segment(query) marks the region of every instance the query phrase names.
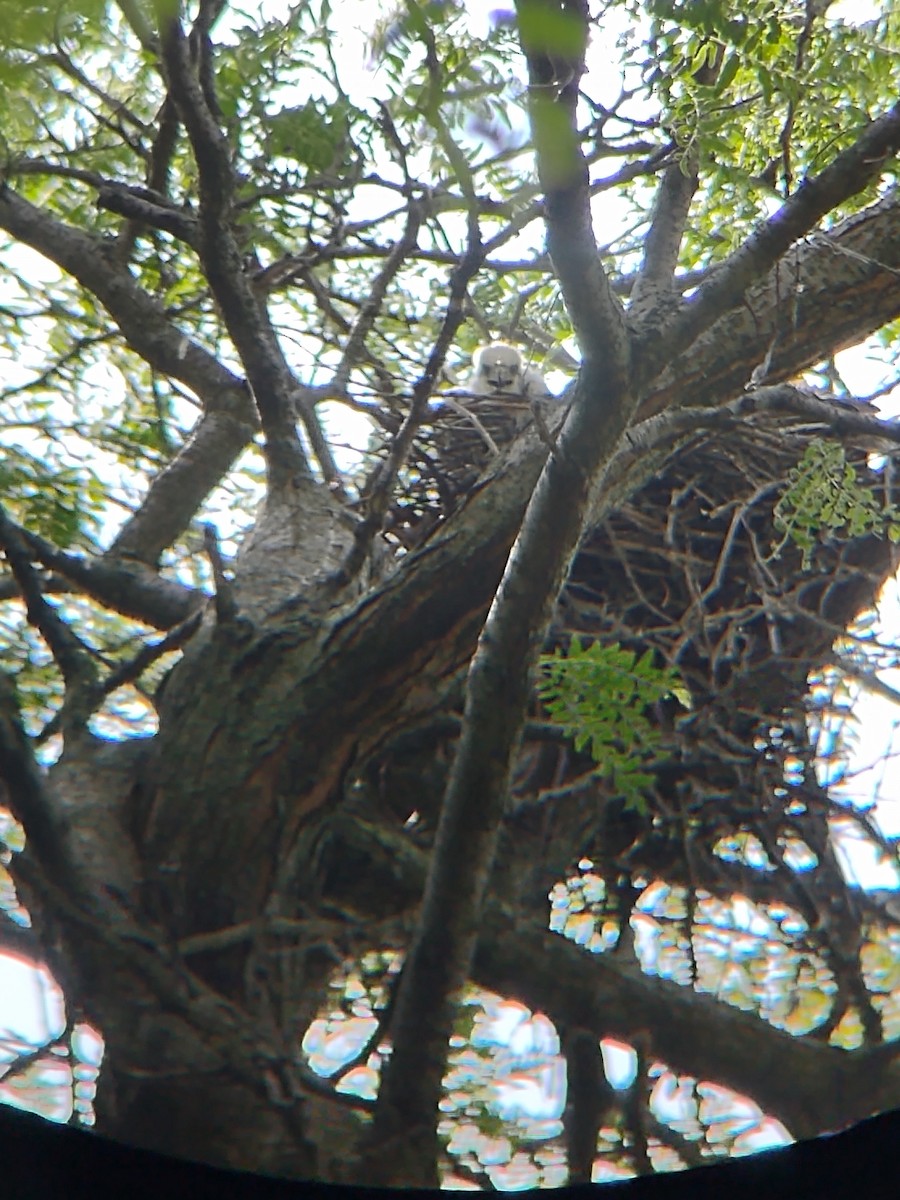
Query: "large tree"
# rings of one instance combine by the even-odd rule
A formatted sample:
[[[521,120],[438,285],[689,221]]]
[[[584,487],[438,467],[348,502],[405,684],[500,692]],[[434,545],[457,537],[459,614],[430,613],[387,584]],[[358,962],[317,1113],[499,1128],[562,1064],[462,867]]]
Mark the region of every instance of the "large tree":
[[[0,775],[5,785],[12,876],[35,933],[7,920],[2,944],[47,960],[64,990],[70,1019],[101,1030],[106,1049],[96,1107],[100,1129],[140,1145],[276,1174],[432,1184],[442,1156],[438,1105],[466,981],[547,1014],[569,1065],[565,1136],[571,1178],[589,1178],[602,1122],[616,1106],[603,1077],[598,1040],[613,1036],[636,1047],[639,1078],[620,1116],[634,1166],[649,1170],[654,1139],[690,1163],[703,1157],[646,1107],[654,1063],[744,1092],[801,1138],[895,1105],[900,1088],[888,1041],[896,1021],[890,916],[845,883],[834,841],[837,816],[895,855],[866,813],[838,803],[821,781],[810,728],[828,739],[836,681],[874,673],[874,639],[857,623],[894,567],[889,462],[900,433],[846,393],[833,357],[900,318],[900,200],[890,186],[900,145],[900,107],[891,96],[897,17],[846,23],[819,4],[523,1],[479,29],[460,4],[408,2],[382,16],[363,49],[347,35],[348,6],[311,0],[266,17],[212,0],[3,6],[0,228],[6,232],[2,338],[12,367],[3,383],[3,664]],[[340,972],[367,955],[380,995],[380,1028],[362,1055],[390,1043],[376,1102],[349,1097],[305,1067],[300,1042]],[[558,400],[481,409],[464,384],[475,345],[499,336],[560,382]],[[740,948],[730,916],[738,893],[747,917]]]

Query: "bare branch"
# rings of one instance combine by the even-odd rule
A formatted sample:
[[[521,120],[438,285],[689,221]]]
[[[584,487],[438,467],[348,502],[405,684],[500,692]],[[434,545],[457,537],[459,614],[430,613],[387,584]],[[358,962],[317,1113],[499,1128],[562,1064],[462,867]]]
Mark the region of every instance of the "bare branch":
[[[252,415],[245,410],[243,415],[226,411],[206,411],[177,455],[153,480],[139,508],[122,527],[109,548],[109,555],[127,557],[152,565],[157,563],[160,555],[189,525],[201,504],[230,468],[252,437],[253,427],[242,417]],[[248,400],[246,391],[242,390],[243,399]]]
[[[203,528],[204,546],[211,563],[215,588],[215,604],[217,621],[221,626],[234,621],[238,612],[234,594],[233,580],[226,573],[225,564],[218,543],[215,527],[207,523]]]
[[[693,406],[670,411],[645,419],[628,430],[617,462],[632,457],[637,461],[660,445],[672,447],[685,434],[727,427],[760,412],[784,412],[806,417],[811,423],[839,438],[853,439],[856,444],[867,446],[873,452],[885,452],[900,444],[900,422],[884,422],[873,412],[861,411],[807,387],[783,384],[754,389],[717,408]]]
[[[660,313],[661,306],[670,304],[675,293],[674,278],[678,257],[691,202],[699,181],[695,155],[682,155],[667,168],[659,185],[650,226],[644,245],[644,257],[632,290],[629,311],[629,323],[633,326]]]
[[[72,60],[58,42],[55,50],[49,60],[102,102],[105,107],[117,117],[122,117],[140,133],[147,133],[147,125],[121,100],[117,100],[108,94],[86,75]],[[105,118],[99,117],[100,122],[116,130],[116,125],[111,125]]]
[[[410,199],[407,208],[406,225],[402,235],[393,246],[384,264],[369,288],[369,292],[349,332],[341,360],[333,376],[332,385],[335,390],[341,392],[347,389],[351,371],[363,353],[366,339],[380,313],[391,283],[405,263],[416,244],[423,215],[421,203]]]
[[[200,255],[207,281],[219,305],[227,330],[242,360],[258,408],[266,438],[266,456],[274,484],[311,479],[310,472],[296,431],[292,398],[296,386],[264,308],[254,292],[232,226],[231,217],[235,187],[229,147],[209,105],[209,96],[196,74],[189,46],[178,19],[170,15],[170,6],[163,1],[156,4],[161,23],[162,52],[169,85],[192,145],[199,175],[200,201]]]
[[[244,383],[172,322],[161,303],[142,289],[126,269],[116,262],[106,241],[50,216],[19,196],[6,185],[0,188],[0,227],[56,264],[100,300],[117,324],[129,346],[157,370],[187,385],[202,399],[208,408],[226,411],[231,408],[251,420]]]
[[[98,208],[113,212],[171,234],[188,245],[197,247],[197,220],[172,204],[162,204],[136,194],[137,189],[127,189],[120,186],[106,184],[99,189],[97,199]]]
[[[45,869],[57,880],[58,885],[75,897],[81,892],[77,872],[66,844],[64,823],[52,800],[36,762],[22,724],[14,688],[10,680],[4,675],[0,675],[0,778],[4,785],[4,802],[24,828],[29,844]]]
[[[348,499],[341,475],[315,408],[317,389],[300,387],[295,394],[295,403],[297,414],[303,424],[314,456],[333,495],[344,503]]]
[[[468,249],[451,275],[447,306],[441,326],[424,371],[414,386],[410,410],[392,441],[387,458],[380,466],[367,498],[365,517],[356,530],[353,546],[340,570],[335,576],[335,586],[342,586],[361,570],[374,538],[383,526],[394,482],[410,451],[416,432],[426,415],[428,404],[452,341],[465,316],[464,302],[469,284],[484,258],[477,212],[474,208],[468,214]]]
[[[81,694],[96,681],[97,667],[89,649],[74,633],[54,608],[44,598],[38,576],[34,570],[23,533],[10,519],[0,506],[0,543],[25,601],[27,619],[41,634],[60,670],[66,685],[67,727],[83,725],[89,715],[80,702]]]
[[[112,610],[145,622],[155,628],[170,628],[187,619],[205,600],[204,594],[162,577],[140,562],[115,559],[112,555],[91,559],[62,551],[35,533],[23,530],[22,535],[35,559],[76,586],[78,591],[91,597]]]
[[[841,673],[858,682],[863,689],[876,695],[900,707],[900,691],[882,680],[874,670],[867,670],[852,662],[844,660],[841,664]]]
[[[603,359],[614,376],[624,378],[628,372],[628,341],[622,308],[612,291],[601,262],[594,237],[587,162],[580,147],[575,116],[579,80],[584,71],[583,48],[580,61],[558,63],[537,44],[529,43],[523,27],[523,47],[528,61],[530,82],[529,96],[531,120],[539,174],[544,194],[548,252],[560,284],[584,360]],[[570,0],[563,7],[574,24],[582,23],[584,46],[587,38],[587,6]],[[538,13],[544,5],[544,0],[521,0],[517,7],[522,22],[530,12]],[[548,11],[553,8],[559,15],[559,5],[547,5]]]
[[[157,641],[143,646],[138,652],[110,672],[105,679],[95,681],[86,688],[81,702],[84,710],[90,714],[97,710],[108,696],[120,688],[135,681],[151,666],[166,654],[182,648],[199,628],[203,615],[203,607],[199,607],[182,622]],[[57,733],[63,725],[64,712],[60,711],[47,723],[36,738],[38,745]]]

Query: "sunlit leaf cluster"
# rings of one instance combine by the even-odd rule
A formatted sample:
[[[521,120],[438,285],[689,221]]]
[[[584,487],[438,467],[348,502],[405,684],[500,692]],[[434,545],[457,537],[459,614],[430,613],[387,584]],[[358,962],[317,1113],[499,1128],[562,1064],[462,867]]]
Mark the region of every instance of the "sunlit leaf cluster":
[[[537,688],[549,716],[573,738],[576,749],[586,749],[629,807],[643,808],[642,791],[652,783],[654,777],[640,767],[649,762],[660,739],[659,729],[647,718],[646,708],[672,694],[687,698],[676,671],[656,665],[650,650],[641,655],[618,645],[585,644],[573,636],[567,654],[559,652],[541,657],[542,673]]]
[[[877,496],[873,487],[861,483],[852,464],[847,462],[845,451],[839,442],[816,440],[807,448],[799,464],[791,473],[789,486],[779,501],[774,514],[775,531],[782,536],[772,552],[777,555],[789,541],[802,550],[804,569],[811,567],[816,544],[821,537],[833,537],[846,540],[869,533],[886,533],[892,541],[900,540],[900,518],[895,507]]]

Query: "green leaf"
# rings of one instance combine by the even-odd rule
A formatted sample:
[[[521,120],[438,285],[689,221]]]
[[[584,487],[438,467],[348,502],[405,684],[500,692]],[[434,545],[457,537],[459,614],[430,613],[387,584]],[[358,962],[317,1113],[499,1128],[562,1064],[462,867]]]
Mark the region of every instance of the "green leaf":
[[[330,104],[310,100],[301,106],[283,109],[268,119],[267,149],[270,156],[293,159],[316,171],[322,171],[333,165],[336,157],[346,139],[348,131],[348,110],[345,104]]]
[[[648,706],[677,690],[685,697],[688,692],[673,670],[657,666],[649,649],[638,657],[635,652],[617,644],[585,643],[573,636],[566,656],[562,652],[542,657],[538,690],[549,717],[570,735],[578,752],[590,748],[589,752],[630,807],[644,808],[643,792],[652,784],[654,778],[643,769],[652,758],[661,736],[658,729],[647,717]]]
[[[737,52],[733,52],[725,61],[719,73],[715,88],[716,93],[720,95],[726,91],[735,78],[741,66],[741,57]]]
[[[769,553],[777,558],[790,541],[802,551],[802,562],[805,569],[810,567],[813,547],[822,535],[845,540],[871,533],[883,536],[889,533],[896,516],[895,507],[878,499],[872,487],[861,483],[852,464],[848,464],[841,444],[816,439],[806,450],[803,457],[790,474],[788,486],[776,505],[773,516],[774,529],[782,536]]]

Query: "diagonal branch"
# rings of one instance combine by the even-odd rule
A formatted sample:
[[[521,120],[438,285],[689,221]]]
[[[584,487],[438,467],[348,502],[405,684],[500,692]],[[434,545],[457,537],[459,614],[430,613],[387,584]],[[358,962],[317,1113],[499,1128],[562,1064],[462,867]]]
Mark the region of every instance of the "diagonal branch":
[[[807,179],[773,216],[759,227],[681,306],[661,336],[654,329],[645,333],[635,347],[639,385],[645,385],[656,377],[673,355],[689,347],[726,312],[740,304],[748,289],[771,269],[796,240],[809,232],[821,218],[852,196],[857,195],[882,174],[887,162],[900,150],[900,105],[899,101],[891,110],[871,123],[852,146],[842,152],[814,179]]]
[[[99,708],[107,697],[120,688],[135,681],[156,662],[168,653],[183,648],[200,626],[204,611],[201,605],[186,619],[154,643],[145,644],[129,659],[119,664],[103,679],[96,678],[83,689],[83,695],[79,699],[79,711],[89,716]],[[36,739],[38,743],[44,742],[65,726],[65,705],[43,728]]]
[[[210,490],[218,483],[251,437],[256,420],[245,383],[173,322],[161,303],[141,288],[126,267],[118,261],[116,247],[45,213],[16,194],[9,186],[0,186],[0,227],[60,267],[98,300],[112,316],[129,347],[157,371],[188,386],[202,401],[205,413],[187,446],[173,464],[153,481],[143,506],[122,530],[113,547],[116,552],[127,553],[146,562],[155,562],[162,550],[182,532]]]
[[[43,594],[38,576],[33,567],[27,545],[20,529],[9,518],[0,506],[0,544],[21,591],[25,603],[27,619],[41,634],[59,668],[66,686],[66,696],[63,708],[63,728],[77,728],[84,725],[91,711],[83,701],[86,694],[97,681],[96,664],[87,645],[78,638],[52,605],[47,602]]]
[[[251,439],[254,427],[228,411],[211,410],[204,414],[177,455],[152,482],[138,510],[125,522],[109,548],[110,555],[128,557],[147,564],[156,564],[161,553],[187,528],[205,498],[219,483]],[[247,392],[242,390],[243,400],[248,401]]]
[[[88,558],[61,550],[39,535],[23,529],[21,533],[33,557],[46,568],[74,584],[80,592],[91,597],[106,607],[159,629],[168,629],[182,622],[206,602],[205,593],[163,577],[141,563],[131,563],[112,557]]]
[[[687,434],[719,429],[724,430],[757,413],[778,412],[802,416],[838,438],[854,439],[854,443],[881,454],[900,445],[900,423],[880,420],[874,412],[857,409],[803,386],[781,384],[753,389],[722,405],[715,407],[693,406],[666,411],[643,420],[628,430],[623,448],[616,460],[616,466],[633,461],[637,463],[660,446],[671,447]]]
[[[657,413],[686,395],[699,404],[712,405],[729,400],[743,389],[760,362],[767,360],[766,382],[772,383],[798,375],[835,351],[857,343],[900,313],[900,194],[893,190],[882,200],[843,221],[826,234],[818,234],[792,248],[772,271],[748,291],[741,306],[723,314],[692,346],[670,358],[641,407],[642,417]]]
[[[191,387],[208,408],[231,411],[248,421],[252,420],[243,382],[223,366],[216,358],[175,325],[160,302],[142,289],[129,272],[115,261],[108,243],[102,238],[83,231],[45,213],[6,186],[0,183],[0,227],[48,259],[76,280],[102,303],[119,327],[128,345],[155,369]]]
[[[164,231],[191,246],[196,246],[196,220],[174,204],[152,195],[142,195],[146,190],[106,182],[99,187],[96,202],[98,208],[126,217],[131,221]]]
[[[171,629],[185,620],[206,601],[205,594],[157,574],[142,563],[132,563],[114,557],[86,558],[58,548],[38,534],[22,528],[21,533],[33,558],[53,574],[40,581],[44,593],[77,593],[90,596],[101,605],[160,629]],[[5,576],[0,579],[0,600],[21,594],[13,576]]]
[[[266,456],[272,482],[284,483],[312,478],[296,429],[293,399],[296,383],[281,351],[264,306],[252,287],[231,221],[236,183],[229,145],[209,105],[208,62],[205,69],[206,89],[198,76],[189,43],[167,0],[157,0],[163,60],[170,90],[190,139],[199,176],[200,212],[200,256],[205,275],[218,304],[228,333],[240,356],[257,405],[266,438]],[[202,53],[208,57],[208,45]]]
[[[380,314],[390,286],[416,245],[423,215],[421,203],[411,199],[408,205],[404,231],[392,247],[385,262],[368,289],[368,293],[350,330],[340,362],[333,375],[331,386],[337,392],[341,393],[347,390],[352,369],[364,354],[366,340]]]
[[[636,963],[610,954],[593,955],[547,929],[513,927],[509,918],[491,906],[481,926],[472,978],[480,985],[518,999],[536,1011],[543,1011],[561,1029],[577,1024],[599,1038],[609,1036],[631,1039],[642,1030],[652,1030],[652,1051],[676,1070],[746,1091],[752,1079],[752,1096],[766,1111],[782,1119],[798,1139],[896,1105],[900,1067],[890,1044],[855,1053],[808,1039],[800,1039],[767,1024],[756,1017],[675,982],[645,975]]]
[[[104,681],[100,679],[97,665],[89,647],[79,639],[52,605],[45,600],[41,582],[31,563],[35,544],[48,548],[55,565],[80,565],[82,578],[100,578],[109,584],[111,576],[119,585],[123,577],[133,587],[134,573],[105,563],[86,563],[56,550],[16,526],[0,507],[0,542],[26,605],[27,619],[42,635],[67,685],[63,706],[40,733],[39,740],[44,741],[59,730],[66,734],[83,731],[89,718],[109,694],[137,677],[165,653],[180,646],[196,630],[202,615],[204,598],[195,594],[183,620],[154,646],[144,646],[131,660],[114,669]],[[153,573],[148,591],[166,593],[180,586],[160,580]]]
[[[387,457],[378,470],[368,497],[366,516],[356,529],[353,546],[334,579],[335,586],[342,586],[361,570],[374,538],[382,528],[396,478],[409,454],[416,432],[427,414],[428,404],[452,341],[465,316],[465,299],[469,283],[483,262],[483,250],[477,211],[472,207],[468,219],[468,243],[466,251],[455,270],[451,274],[448,299],[444,317],[424,370],[414,386],[410,409],[391,443]]]

